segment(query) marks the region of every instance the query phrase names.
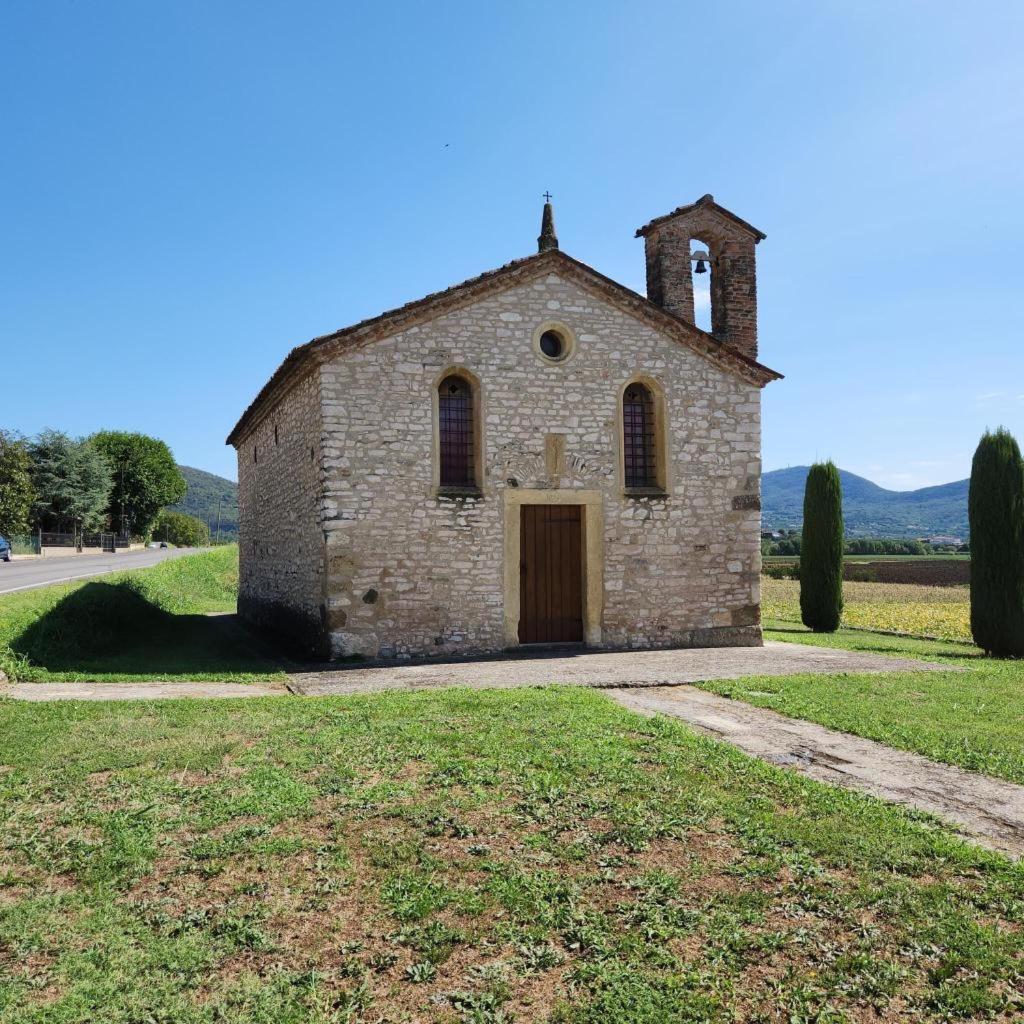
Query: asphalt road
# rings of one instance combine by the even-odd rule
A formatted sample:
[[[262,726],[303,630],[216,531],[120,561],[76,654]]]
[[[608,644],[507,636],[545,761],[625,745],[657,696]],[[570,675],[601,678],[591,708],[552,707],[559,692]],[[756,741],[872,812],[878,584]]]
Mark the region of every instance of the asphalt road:
[[[0,594],[24,590],[131,569],[152,566],[169,559],[196,552],[196,549],[180,548],[167,548],[69,557],[51,556],[29,559],[15,559],[8,563],[0,562]]]

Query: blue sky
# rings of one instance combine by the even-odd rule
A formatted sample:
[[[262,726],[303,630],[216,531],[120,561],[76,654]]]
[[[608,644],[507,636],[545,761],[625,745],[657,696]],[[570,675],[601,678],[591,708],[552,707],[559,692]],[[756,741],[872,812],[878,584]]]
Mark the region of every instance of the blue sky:
[[[30,433],[50,425],[79,435],[103,427],[139,429],[165,438],[182,462],[235,477],[234,453],[222,441],[244,407],[292,346],[534,251],[543,190],[552,190],[562,249],[642,292],[643,252],[635,227],[707,192],[767,233],[758,250],[762,360],[788,376],[764,392],[765,469],[827,458],[898,490],[965,477],[976,440],[985,426],[1004,424],[1024,439],[1024,5],[1016,2],[538,3],[137,2],[9,2],[0,7],[0,99],[3,111],[0,204],[0,425]]]

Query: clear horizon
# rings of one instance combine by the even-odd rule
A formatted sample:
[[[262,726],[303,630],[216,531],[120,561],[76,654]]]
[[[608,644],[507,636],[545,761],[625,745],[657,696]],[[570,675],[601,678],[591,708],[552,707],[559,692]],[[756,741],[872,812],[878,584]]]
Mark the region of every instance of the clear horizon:
[[[324,2],[208,5],[189,0],[163,9],[126,3],[11,6],[2,14],[0,85],[6,98],[3,212],[6,238],[0,282],[0,346],[6,359],[0,426],[32,434],[48,426],[81,435],[103,428],[140,430],[168,441],[180,463],[235,479],[234,452],[222,443],[238,417],[291,347],[534,252],[544,190],[551,189],[562,249],[637,291],[644,291],[643,251],[635,227],[707,192],[768,234],[758,249],[761,361],[787,375],[764,392],[764,471],[827,459],[890,490],[908,490],[963,479],[983,429],[1003,424],[1024,442],[1024,317],[1020,302],[1024,219],[1024,8],[1006,3],[830,6],[802,3],[685,8],[659,0],[638,10],[610,3],[546,5],[346,8]]]

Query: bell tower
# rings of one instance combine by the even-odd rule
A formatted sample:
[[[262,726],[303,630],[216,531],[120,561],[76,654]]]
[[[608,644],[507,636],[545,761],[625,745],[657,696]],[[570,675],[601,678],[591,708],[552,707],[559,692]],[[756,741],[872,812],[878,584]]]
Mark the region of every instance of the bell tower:
[[[711,334],[717,340],[753,359],[757,359],[757,315],[755,247],[766,235],[721,206],[708,194],[693,203],[653,220],[637,230],[636,237],[644,237],[648,298],[671,314],[695,326],[693,276],[695,264],[698,272],[709,269],[711,274]],[[691,248],[691,240],[701,243],[706,253],[698,247]]]

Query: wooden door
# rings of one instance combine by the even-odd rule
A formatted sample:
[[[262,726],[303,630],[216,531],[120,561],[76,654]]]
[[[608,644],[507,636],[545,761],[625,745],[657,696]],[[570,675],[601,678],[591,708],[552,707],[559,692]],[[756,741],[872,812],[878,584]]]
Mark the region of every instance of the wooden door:
[[[581,505],[522,505],[521,509],[520,598],[519,640],[522,644],[579,642],[583,641],[582,538]]]

